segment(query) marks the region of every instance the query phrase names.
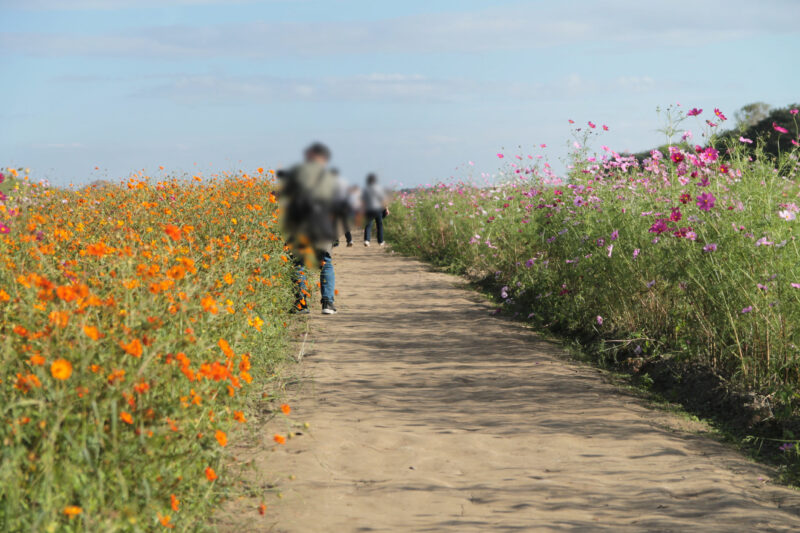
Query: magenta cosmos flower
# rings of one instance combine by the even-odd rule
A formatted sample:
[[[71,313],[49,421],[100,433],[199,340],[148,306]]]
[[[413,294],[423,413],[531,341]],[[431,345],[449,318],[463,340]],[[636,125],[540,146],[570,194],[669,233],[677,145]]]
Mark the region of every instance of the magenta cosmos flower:
[[[703,110],[701,109],[703,108],[697,109],[699,108],[692,108],[687,114],[687,116],[696,116],[701,114]]]
[[[661,218],[655,221],[649,229],[648,232],[652,233],[661,234],[669,230],[669,228],[667,223],[667,219]]]
[[[716,199],[712,193],[708,192],[704,192],[697,197],[697,203],[698,208],[704,211],[710,211],[714,207]]]
[[[788,130],[785,128],[780,126],[775,122],[774,121],[772,125],[774,130],[780,133],[784,133],[784,134],[788,133]]]

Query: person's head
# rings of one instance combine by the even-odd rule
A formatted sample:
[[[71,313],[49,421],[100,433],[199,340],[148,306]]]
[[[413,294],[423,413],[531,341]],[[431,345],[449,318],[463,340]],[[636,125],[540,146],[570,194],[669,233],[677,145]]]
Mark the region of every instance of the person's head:
[[[322,164],[327,164],[331,158],[331,151],[327,146],[319,142],[315,142],[308,147],[305,151],[305,158],[307,162],[314,162]]]
[[[371,173],[367,175],[366,182],[367,185],[372,185],[377,184],[378,180],[377,175],[373,173]]]

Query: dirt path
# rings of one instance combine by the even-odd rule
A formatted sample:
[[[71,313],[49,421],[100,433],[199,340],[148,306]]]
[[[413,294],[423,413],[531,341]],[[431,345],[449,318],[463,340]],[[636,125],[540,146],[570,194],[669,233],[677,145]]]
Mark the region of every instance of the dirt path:
[[[355,248],[337,250],[334,256],[340,312],[336,317],[311,317],[312,339],[300,369],[306,380],[292,402],[296,419],[310,422],[310,431],[273,452],[257,452],[255,462],[273,475],[284,497],[271,500],[267,517],[260,517],[251,509],[239,511],[231,531],[321,532],[414,531],[460,532],[577,530],[644,531],[787,531],[800,529],[800,493],[770,483],[771,472],[708,438],[683,431],[689,423],[675,416],[644,407],[640,401],[616,390],[595,370],[556,358],[559,348],[541,340],[521,326],[489,315],[490,308],[470,292],[457,287],[458,278],[431,272],[421,263],[358,244]],[[269,444],[275,427],[265,429],[264,442]]]

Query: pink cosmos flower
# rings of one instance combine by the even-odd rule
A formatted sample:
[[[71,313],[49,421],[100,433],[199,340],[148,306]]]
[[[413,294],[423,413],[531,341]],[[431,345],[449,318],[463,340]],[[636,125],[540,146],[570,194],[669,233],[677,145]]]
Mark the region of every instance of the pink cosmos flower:
[[[5,224],[1,222],[0,223],[0,234],[7,234],[10,232],[10,228]]]
[[[723,121],[727,120],[727,117],[717,108],[715,108],[714,111],[715,115]]]
[[[717,244],[713,243],[709,243],[704,246],[703,249],[704,252],[707,253],[713,252],[717,250]]]
[[[796,289],[800,289],[800,283],[791,283],[790,286]]]
[[[596,124],[590,121],[588,121],[588,125],[593,129],[596,128]]]
[[[708,192],[704,192],[697,197],[696,203],[699,209],[706,211],[710,211],[714,207],[716,199],[712,193]]]
[[[659,218],[652,224],[648,231],[648,232],[653,233],[660,234],[665,232],[669,230],[668,224],[667,223],[667,219]]]
[[[703,152],[703,155],[705,159],[711,162],[715,161],[718,159],[719,151],[711,147],[707,147]]]
[[[603,130],[605,131],[609,131],[609,127],[606,125],[602,125]]]
[[[500,153],[499,154],[498,152],[497,157],[501,159],[504,158],[504,154]]]
[[[788,130],[785,128],[780,126],[775,122],[774,121],[772,125],[774,130],[780,133],[784,133],[784,134],[788,133]]]
[[[634,249],[633,254],[633,258],[636,259],[640,253],[640,249],[636,248],[638,249]]]
[[[599,315],[596,318],[598,325],[602,325],[603,323],[603,317]]]
[[[791,111],[790,109],[790,113],[793,115],[799,114],[797,113],[800,112],[800,110],[796,109],[792,109]]]
[[[739,139],[740,142],[745,143],[752,144],[753,142],[751,139],[740,136]]]
[[[703,108],[697,109],[699,108],[692,108],[687,114],[687,116],[696,116],[701,114],[703,110],[701,109]]]
[[[747,306],[741,310],[741,313],[744,314],[750,313],[753,309],[753,306]]]

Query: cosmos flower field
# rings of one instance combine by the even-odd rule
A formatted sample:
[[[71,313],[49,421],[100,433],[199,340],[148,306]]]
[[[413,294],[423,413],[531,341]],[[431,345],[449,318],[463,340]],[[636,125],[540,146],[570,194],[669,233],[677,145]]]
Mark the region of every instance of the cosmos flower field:
[[[223,455],[231,432],[249,423],[248,405],[267,388],[274,363],[286,345],[286,313],[291,303],[288,260],[277,232],[277,213],[271,172],[177,179],[137,176],[122,184],[103,184],[72,190],[47,187],[17,169],[4,169],[0,210],[0,340],[3,360],[0,369],[0,406],[2,410],[0,476],[0,529],[7,531],[135,531],[177,527],[181,530],[200,530],[213,507],[234,483]],[[275,435],[275,446],[285,442],[285,436]]]
[[[792,136],[791,149],[774,160],[763,153],[762,140],[741,138],[724,146],[714,142],[713,128],[727,118],[721,110],[680,112],[679,121],[698,121],[698,133],[676,128],[668,151],[654,150],[643,162],[603,146],[604,124],[573,125],[572,159],[566,176],[556,176],[542,158],[544,144],[531,153],[506,151],[496,154],[503,170],[492,184],[465,181],[424,187],[401,194],[387,226],[395,248],[481,282],[499,301],[504,312],[573,338],[588,339],[599,347],[598,352],[636,361],[664,358],[709,369],[737,388],[765,395],[773,405],[776,418],[796,414],[800,389],[800,251],[797,238],[800,225],[800,194],[797,128],[774,125],[776,134]],[[797,447],[790,439],[780,444],[784,452]]]

